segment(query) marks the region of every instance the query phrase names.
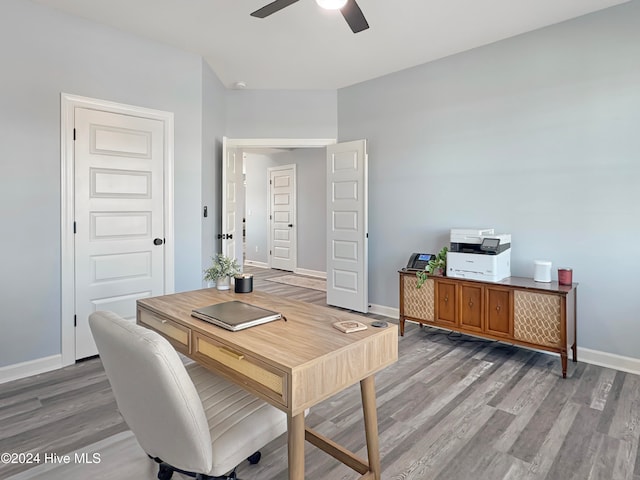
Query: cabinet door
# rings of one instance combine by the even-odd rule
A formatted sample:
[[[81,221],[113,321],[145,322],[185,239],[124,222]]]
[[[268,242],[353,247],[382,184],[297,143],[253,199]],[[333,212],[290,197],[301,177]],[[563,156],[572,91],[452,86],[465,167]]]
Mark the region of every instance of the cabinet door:
[[[415,274],[409,275],[401,275],[401,281],[403,282],[402,299],[402,310],[401,314],[406,317],[433,322],[435,317],[434,314],[434,280],[428,278],[421,288],[417,288],[417,278]]]
[[[482,331],[483,327],[483,302],[483,286],[475,284],[466,284],[464,283],[460,285],[459,317],[460,321],[460,327],[467,330]]]
[[[528,343],[553,347],[561,347],[563,343],[561,324],[562,317],[561,300],[560,295],[531,292],[516,290],[514,294],[514,338]]]
[[[456,326],[456,283],[438,279],[436,283],[436,294],[437,298],[436,305],[437,309],[436,314],[436,322],[445,326]]]
[[[486,311],[486,332],[495,335],[510,337],[513,335],[512,297],[512,292],[508,289],[503,289],[491,287],[486,287],[486,302],[487,306]]]

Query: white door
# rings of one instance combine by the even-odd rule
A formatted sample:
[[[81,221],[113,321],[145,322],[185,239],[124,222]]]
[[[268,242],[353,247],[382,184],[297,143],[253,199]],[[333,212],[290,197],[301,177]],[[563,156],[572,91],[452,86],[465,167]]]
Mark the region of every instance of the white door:
[[[241,253],[240,249],[236,248],[237,242],[242,233],[237,230],[237,222],[238,220],[236,212],[242,172],[242,158],[241,154],[237,148],[229,148],[226,144],[226,136],[223,139],[223,147],[224,163],[222,171],[222,218],[221,233],[219,237],[222,241],[221,252],[227,256],[238,260],[239,265],[243,264]]]
[[[327,304],[365,313],[368,311],[368,256],[367,167],[366,140],[360,140],[327,146]]]
[[[88,315],[97,310],[109,310],[135,322],[137,298],[164,294],[164,166],[164,126],[162,121],[76,107],[74,152],[75,166],[75,310],[76,318],[75,341],[76,360],[98,354],[88,324]]]
[[[296,223],[296,173],[295,164],[279,167],[269,168],[269,191],[270,207],[269,226],[270,264],[271,268],[291,271],[295,271],[297,260]]]

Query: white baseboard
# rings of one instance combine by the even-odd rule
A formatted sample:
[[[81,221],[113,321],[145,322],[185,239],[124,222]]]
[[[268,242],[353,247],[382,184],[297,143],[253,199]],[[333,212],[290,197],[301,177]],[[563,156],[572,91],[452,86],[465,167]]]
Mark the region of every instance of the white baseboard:
[[[636,358],[622,356],[616,354],[578,347],[578,360],[584,362],[625,372],[636,374],[640,374],[640,359]],[[570,352],[568,356],[572,356]]]
[[[302,275],[326,279],[326,272],[312,270],[300,268],[296,268],[294,272],[294,273]]]
[[[374,304],[369,304],[369,313],[377,314],[396,319],[399,319],[399,309],[397,308],[380,305]]]
[[[243,265],[249,266],[268,269],[269,267],[268,263],[250,260],[245,260]]]
[[[0,384],[24,378],[57,369],[62,367],[62,355],[60,354],[11,365],[0,367]]]

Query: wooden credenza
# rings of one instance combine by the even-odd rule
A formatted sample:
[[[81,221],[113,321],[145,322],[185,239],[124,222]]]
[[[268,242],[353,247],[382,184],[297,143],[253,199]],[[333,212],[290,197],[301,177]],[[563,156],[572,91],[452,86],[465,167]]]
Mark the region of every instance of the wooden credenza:
[[[566,378],[568,349],[572,349],[572,360],[577,362],[576,319],[577,284],[561,285],[557,282],[545,283],[536,282],[529,278],[511,277],[499,282],[487,282],[440,276],[429,276],[422,288],[417,288],[417,279],[415,271],[400,270],[400,334],[404,336],[405,320],[514,344],[559,353],[562,361],[562,375]]]

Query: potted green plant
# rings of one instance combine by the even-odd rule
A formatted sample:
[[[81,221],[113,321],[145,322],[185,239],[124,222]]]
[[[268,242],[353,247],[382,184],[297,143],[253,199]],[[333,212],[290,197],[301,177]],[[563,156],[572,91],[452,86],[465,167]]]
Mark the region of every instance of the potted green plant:
[[[417,288],[421,287],[427,279],[429,274],[432,275],[445,275],[446,271],[446,261],[448,249],[447,247],[443,247],[437,255],[433,259],[429,260],[427,267],[422,271],[418,271],[416,274],[418,280],[417,283]]]
[[[210,282],[216,282],[216,288],[219,290],[228,290],[230,283],[230,277],[239,273],[240,273],[240,267],[236,259],[228,257],[221,253],[217,253],[212,259],[212,266],[204,270],[204,280]]]

